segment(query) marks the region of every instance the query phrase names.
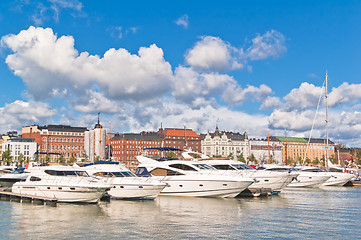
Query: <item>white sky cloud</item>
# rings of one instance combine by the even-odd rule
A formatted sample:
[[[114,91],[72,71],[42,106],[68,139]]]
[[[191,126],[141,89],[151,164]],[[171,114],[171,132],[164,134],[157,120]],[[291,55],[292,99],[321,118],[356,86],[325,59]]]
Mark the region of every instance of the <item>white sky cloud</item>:
[[[180,26],[182,26],[187,29],[189,24],[189,17],[186,13],[185,15],[183,15],[175,21],[176,24]]]
[[[290,93],[285,96],[284,99],[286,102],[287,108],[292,109],[299,109],[316,108],[320,97],[323,92],[324,91],[322,87],[318,87],[312,84],[305,82],[301,84],[299,88],[292,89]]]
[[[225,41],[218,37],[208,36],[201,37],[201,40],[196,43],[194,47],[188,50],[185,57],[186,63],[196,69],[203,71],[225,71],[237,69],[241,69],[247,65],[250,61],[263,60],[271,57],[276,58],[288,50],[285,45],[285,38],[282,33],[274,30],[271,30],[262,35],[258,34],[252,41],[252,45],[246,49],[233,47],[230,43]]]
[[[66,88],[77,95],[84,94],[84,91],[95,86],[103,91],[106,96],[112,99],[125,99],[138,101],[169,93],[171,89],[172,70],[170,64],[163,59],[163,51],[154,44],[149,47],[141,47],[136,55],[130,54],[126,49],[109,49],[102,57],[95,55],[90,55],[86,52],[79,53],[74,47],[74,39],[70,36],[57,37],[50,28],[46,29],[31,27],[27,30],[23,30],[17,35],[8,35],[2,38],[2,42],[14,52],[6,58],[6,62],[16,75],[21,77],[27,86],[29,92],[36,99],[43,99],[50,96],[54,89],[58,89],[60,93]]]
[[[23,126],[27,124],[32,124],[41,122],[50,121],[56,115],[57,111],[45,103],[32,101],[26,102],[20,100],[16,100],[16,101],[5,105],[3,108],[0,108],[0,132],[4,133],[10,130],[19,130]]]
[[[205,71],[210,70],[221,71],[225,71],[231,69],[233,65],[240,69],[242,65],[234,63],[237,62],[232,58],[233,51],[238,51],[228,43],[217,37],[205,36],[201,40],[197,42],[193,48],[188,50],[185,57],[186,63],[195,68],[201,70]]]
[[[264,33],[266,34],[261,35],[257,34],[259,35],[253,39],[252,40],[252,46],[248,48],[245,52],[246,56],[251,60],[262,60],[270,57],[277,58],[283,53],[287,51],[287,49],[285,46],[285,38],[282,33],[279,32],[275,30],[271,30]]]
[[[192,103],[191,105],[199,107],[201,102],[208,104],[216,96],[221,96],[222,99],[228,103],[235,104],[241,104],[247,101],[263,101],[273,91],[269,87],[263,84],[259,87],[249,85],[245,88],[241,87],[234,78],[226,74],[212,73],[200,73],[191,68],[180,66],[175,70],[174,87],[173,96],[177,99],[187,103]]]

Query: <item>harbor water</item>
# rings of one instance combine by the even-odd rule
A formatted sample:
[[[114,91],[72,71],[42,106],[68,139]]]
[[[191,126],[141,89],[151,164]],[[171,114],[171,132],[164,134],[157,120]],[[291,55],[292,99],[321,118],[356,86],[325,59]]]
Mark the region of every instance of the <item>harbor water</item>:
[[[328,187],[309,189],[304,188],[296,189],[286,189],[277,196],[261,198],[223,199],[207,198],[175,197],[159,197],[152,201],[129,201],[113,200],[96,204],[58,204],[57,207],[27,203],[0,201],[0,239],[361,239],[361,188],[351,187]]]

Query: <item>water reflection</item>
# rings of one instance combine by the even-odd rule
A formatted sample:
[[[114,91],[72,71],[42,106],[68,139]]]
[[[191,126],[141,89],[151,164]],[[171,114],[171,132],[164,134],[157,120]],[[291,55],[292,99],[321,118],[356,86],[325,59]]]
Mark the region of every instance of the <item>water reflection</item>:
[[[263,198],[225,199],[173,197],[159,197],[153,201],[114,201],[91,205],[60,204],[56,207],[29,204],[25,203],[0,202],[1,213],[6,219],[2,217],[0,223],[1,239],[47,239],[51,238],[62,239],[82,239],[86,238],[97,239],[117,239],[121,238],[134,239],[154,238],[179,239],[216,239],[236,239],[249,238],[253,239],[272,238],[319,238],[341,238],[345,233],[360,234],[358,223],[361,211],[358,207],[361,194],[361,189],[351,188],[335,188],[333,189],[295,189],[286,190],[278,196]],[[5,228],[6,224],[11,228]]]

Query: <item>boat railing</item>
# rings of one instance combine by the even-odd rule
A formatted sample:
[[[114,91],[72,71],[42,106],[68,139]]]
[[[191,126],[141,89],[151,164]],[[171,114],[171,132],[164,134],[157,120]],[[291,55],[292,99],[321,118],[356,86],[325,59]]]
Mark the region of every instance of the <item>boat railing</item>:
[[[99,183],[99,179],[95,178],[96,177],[74,176],[55,176],[47,175],[43,175],[41,176],[34,176],[41,179],[41,181],[45,181],[55,185],[60,184],[67,184],[71,183],[75,185],[79,185],[83,184],[86,185],[90,185],[95,182],[98,183]]]

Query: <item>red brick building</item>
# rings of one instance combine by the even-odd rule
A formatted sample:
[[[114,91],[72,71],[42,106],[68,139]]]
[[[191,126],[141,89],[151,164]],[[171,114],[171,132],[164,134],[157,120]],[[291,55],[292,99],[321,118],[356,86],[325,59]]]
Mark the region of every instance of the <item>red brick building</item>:
[[[201,152],[201,140],[200,135],[196,133],[192,130],[190,129],[182,129],[168,128],[164,128],[166,129],[161,129],[157,132],[163,136],[164,142],[164,147],[171,147],[181,149],[187,149],[191,148],[193,151],[197,152]]]
[[[126,167],[132,170],[136,168],[139,163],[137,161],[135,157],[142,154],[142,150],[146,148],[163,147],[169,147],[181,149],[187,149],[191,147],[193,151],[200,151],[201,147],[200,136],[192,130],[188,129],[175,129],[167,128],[165,129],[161,129],[157,132],[128,133],[120,134],[115,134],[113,138],[110,139],[110,146],[112,158],[114,161],[118,161],[126,165]],[[154,156],[156,155],[161,156],[160,151],[156,150],[149,150],[146,152],[150,155]]]
[[[84,132],[88,129],[84,127],[73,127],[66,125],[54,125],[40,126],[35,125],[31,126],[27,126],[22,128],[22,138],[34,138],[36,143],[38,143],[39,147],[38,152],[40,152],[39,158],[44,159],[47,154],[50,158],[52,162],[57,160],[59,158],[59,154],[62,154],[65,160],[69,160],[72,156],[76,158],[82,157],[84,150]]]

